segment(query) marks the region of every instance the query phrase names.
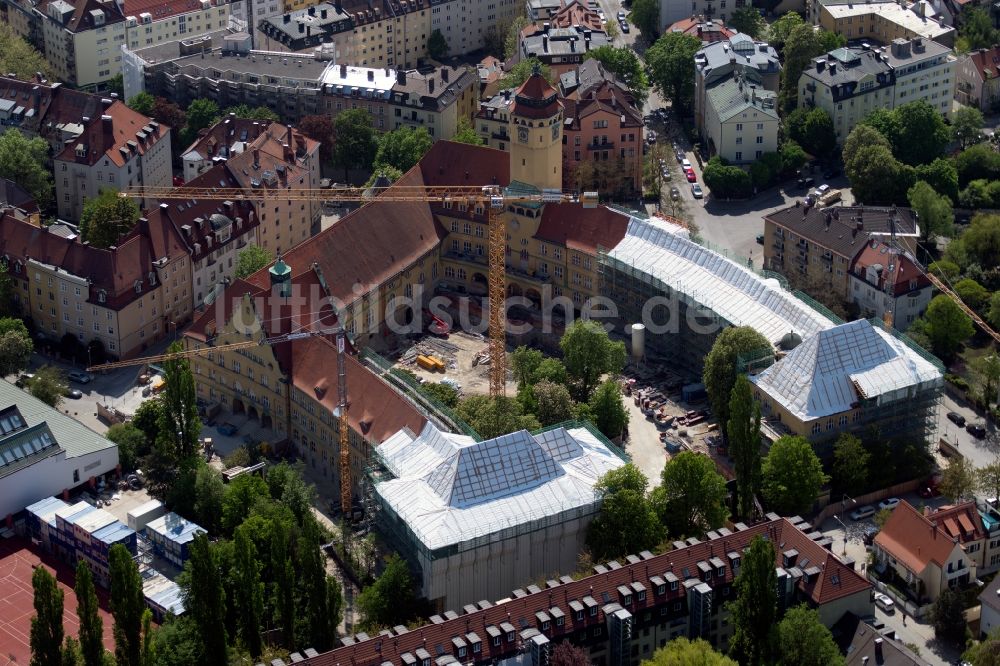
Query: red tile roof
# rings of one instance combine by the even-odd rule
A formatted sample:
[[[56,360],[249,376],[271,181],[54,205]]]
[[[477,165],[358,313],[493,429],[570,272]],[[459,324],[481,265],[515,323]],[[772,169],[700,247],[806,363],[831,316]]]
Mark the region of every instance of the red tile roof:
[[[875,538],[875,544],[890,554],[908,569],[918,575],[932,562],[942,567],[948,559],[959,541],[929,519],[918,512],[914,507],[904,500],[893,510],[889,519]]]
[[[137,17],[142,13],[150,13],[154,21],[185,13],[202,10],[201,0],[124,0],[124,15]],[[213,7],[222,6],[222,3],[211,2]]]
[[[115,101],[98,117],[92,119],[80,136],[68,144],[62,152],[57,156],[56,160],[94,165],[103,158],[108,158],[119,167],[123,166],[136,155],[143,155],[168,133],[170,128],[132,110],[120,101]],[[87,148],[85,156],[81,157],[76,154],[77,145]]]
[[[469,655],[462,660],[488,663],[516,653],[517,647],[502,637],[500,646],[494,646],[487,630],[509,622],[518,633],[528,625],[540,629],[536,613],[557,608],[567,617],[562,627],[553,622],[544,633],[553,640],[568,636],[582,627],[602,626],[605,621],[602,607],[613,601],[619,603],[632,614],[686,598],[685,580],[699,577],[698,563],[718,558],[725,567],[725,575],[719,578],[714,564],[712,578],[707,582],[714,587],[731,584],[734,579],[729,553],[740,556],[755,535],[764,536],[774,545],[776,564],[784,567],[783,554],[793,549],[798,552],[795,564],[804,572],[798,582],[798,592],[814,604],[822,605],[857,594],[868,594],[871,584],[852,568],[844,564],[832,553],[816,543],[787,519],[779,518],[737,532],[668,552],[577,580],[565,578],[547,583],[547,589],[515,596],[511,600],[403,632],[377,636],[339,648],[304,661],[311,666],[374,666],[382,664],[402,665],[401,655],[425,649],[436,659],[436,645],[444,646],[446,653],[452,654],[452,639],[474,632],[481,642],[481,653]],[[582,602],[589,596],[600,609],[594,617],[585,612],[582,620],[577,620],[570,603]],[[631,604],[624,605],[618,587],[638,584],[646,590],[644,601],[633,595]],[[663,595],[656,588],[663,582],[653,577],[674,578],[679,582],[675,591],[666,586]]]
[[[890,247],[878,239],[872,239],[854,259],[850,271],[864,281],[869,266],[881,266],[883,270],[878,277],[877,288],[885,290],[886,279],[890,276],[886,269],[891,263],[896,267],[891,275],[894,281],[893,290],[894,295],[899,296],[930,286],[930,281],[926,276],[917,266],[911,257],[905,254],[897,253],[890,254]],[[915,287],[911,289],[910,282],[915,280]]]
[[[557,90],[539,73],[534,73],[516,90],[514,102],[511,106],[511,114],[532,118],[545,118],[553,116],[558,112],[562,105],[558,98]]]
[[[982,79],[1000,77],[1000,45],[996,45],[989,49],[980,49],[968,55],[977,73],[977,76]]]
[[[197,139],[180,154],[183,156],[196,151],[204,160],[217,156],[229,157],[228,150],[237,142],[252,142],[271,125],[271,121],[260,121],[236,117],[232,114],[211,127],[202,131]]]
[[[602,206],[587,209],[575,204],[561,203],[557,204],[546,204],[543,209],[541,222],[536,233],[536,238],[595,255],[598,248],[610,249],[617,245],[625,236],[629,219],[627,215]]]
[[[572,1],[553,13],[546,22],[554,28],[570,28],[576,26],[597,31],[604,31],[604,25],[596,11],[590,9],[577,0]]]
[[[728,40],[738,32],[725,27],[724,23],[718,19],[708,20],[703,16],[693,16],[688,18],[677,21],[665,29],[663,33],[671,33],[678,32],[698,37],[704,44]]]
[[[980,515],[975,503],[970,501],[952,506],[943,507],[935,511],[925,513],[925,517],[931,522],[939,526],[943,525],[950,536],[955,537],[963,544],[985,538],[986,532]]]

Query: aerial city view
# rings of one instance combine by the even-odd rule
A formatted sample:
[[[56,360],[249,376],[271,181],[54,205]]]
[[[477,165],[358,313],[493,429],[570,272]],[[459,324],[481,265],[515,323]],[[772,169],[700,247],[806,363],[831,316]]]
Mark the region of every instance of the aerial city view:
[[[464,0],[0,0],[0,666],[1000,666],[1000,2],[973,0]]]

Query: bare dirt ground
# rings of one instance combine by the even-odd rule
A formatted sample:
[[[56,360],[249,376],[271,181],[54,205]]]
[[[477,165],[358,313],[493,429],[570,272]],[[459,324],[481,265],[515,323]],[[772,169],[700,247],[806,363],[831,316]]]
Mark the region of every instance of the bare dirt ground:
[[[454,331],[445,339],[429,336],[425,336],[403,353],[397,361],[396,366],[412,371],[423,380],[431,382],[441,382],[446,379],[452,380],[460,385],[460,392],[467,395],[489,394],[489,363],[485,362],[488,342],[484,336],[471,334],[460,331]],[[419,354],[437,357],[445,363],[445,370],[432,372],[420,367],[415,358]],[[516,385],[511,379],[508,371],[507,394],[512,396],[516,391]]]

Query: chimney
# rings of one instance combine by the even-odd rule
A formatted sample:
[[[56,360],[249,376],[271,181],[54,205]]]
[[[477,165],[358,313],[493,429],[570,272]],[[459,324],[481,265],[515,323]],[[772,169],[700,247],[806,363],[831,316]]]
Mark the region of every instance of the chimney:
[[[291,15],[287,13],[283,15],[283,23],[286,24],[290,23],[291,17]]]
[[[374,70],[369,69],[367,73],[367,77],[369,81],[374,81]]]
[[[335,8],[338,13],[342,13],[342,0],[335,0]]]
[[[113,99],[107,98],[102,98],[101,100],[102,106],[105,110],[106,109],[111,106],[112,102],[113,104]]]
[[[862,659],[862,666],[867,666],[868,660],[869,662],[869,657],[867,656],[863,656]]]
[[[816,70],[819,74],[824,71],[826,62],[825,58],[820,58],[815,61],[816,66]]]
[[[883,655],[883,640],[881,637],[874,640],[874,647],[876,662],[880,664],[883,663],[884,658]]]
[[[259,149],[255,148],[252,152],[253,158],[253,169],[260,169],[259,153]]]
[[[311,26],[306,26],[306,36],[307,38],[311,36]]]
[[[305,26],[303,23],[299,23],[298,26],[298,32],[301,34],[305,32]]]
[[[310,6],[308,9],[308,16],[313,17],[315,16],[315,6]]]
[[[448,67],[442,67],[441,71],[441,75],[443,83],[447,83],[449,80],[450,75]]]
[[[548,50],[548,37],[547,35],[543,35],[543,52],[547,52]]]
[[[106,139],[113,139],[113,132],[114,128],[113,123],[113,117],[109,115],[102,115],[101,117],[103,132]]]
[[[433,94],[434,92],[435,84],[435,80],[432,75],[428,80],[428,90],[429,94]]]
[[[288,143],[282,143],[283,155],[283,159],[288,163],[292,163],[294,160],[294,154],[291,147]]]
[[[397,71],[397,85],[405,86],[407,82],[407,78],[406,71],[402,69]]]
[[[322,9],[321,12],[321,19],[327,19],[327,15],[328,11],[327,9]]]
[[[550,23],[547,23],[547,22],[543,24],[543,32],[547,34],[549,32],[550,28]]]
[[[347,65],[345,64],[341,64],[340,67],[340,78],[346,78],[347,74]]]

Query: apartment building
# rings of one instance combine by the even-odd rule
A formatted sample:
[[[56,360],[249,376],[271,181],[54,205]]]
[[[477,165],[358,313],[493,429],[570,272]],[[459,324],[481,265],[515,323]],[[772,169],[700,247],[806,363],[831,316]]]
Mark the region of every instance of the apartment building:
[[[508,593],[501,604],[483,600],[433,616],[420,628],[397,627],[376,638],[361,634],[345,639],[341,647],[303,661],[310,666],[331,666],[348,662],[360,666],[430,664],[433,658],[427,646],[440,646],[436,658],[483,665],[517,659],[519,663],[543,665],[554,644],[566,640],[586,651],[591,662],[608,666],[635,666],[676,637],[702,638],[724,650],[732,630],[726,606],[735,593],[733,583],[740,570],[742,555],[754,537],[763,536],[774,546],[779,608],[786,609],[803,602],[818,611],[821,622],[829,628],[848,612],[860,617],[872,614],[871,584],[848,564],[805,534],[810,528],[799,519],[780,518],[770,513],[766,522],[709,532],[705,538],[676,542],[670,552],[656,556],[648,552],[629,555],[623,561],[597,564],[592,574],[579,579],[557,570],[545,583],[539,581]]]
[[[586,59],[588,51],[612,44],[604,30],[598,31],[578,25],[562,28],[544,24],[540,29],[537,25],[526,27],[520,36],[518,54],[520,60],[534,58],[549,66],[553,73],[558,75],[577,67]]]
[[[904,2],[849,2],[842,0],[825,1],[817,0],[809,7],[812,22],[822,28],[843,36],[849,40],[868,40],[882,44],[889,44],[897,39],[911,40],[918,38],[938,43],[949,48],[955,45],[956,29],[933,16],[933,10],[927,2],[921,1],[908,4]]]
[[[132,110],[122,102],[106,99],[104,109],[99,119],[89,122],[83,132],[54,157],[53,163],[57,209],[60,217],[72,221],[80,220],[85,200],[98,195],[104,189],[123,191],[135,186],[169,187],[172,181],[170,128]],[[151,200],[144,199],[139,202],[143,206],[151,205]]]
[[[551,28],[569,28],[577,26],[597,32],[605,32],[605,26],[596,10],[584,5],[580,0],[572,0],[555,10],[542,24],[535,20],[534,26],[542,25],[544,28],[544,23],[548,23]],[[525,30],[531,30],[530,26]]]
[[[851,264],[849,276],[850,301],[857,304],[863,317],[885,320],[888,313],[892,312],[892,326],[898,330],[905,331],[916,318],[922,315],[930,301],[933,289],[929,280],[911,255],[898,253],[881,240],[872,240],[856,255]]]
[[[744,34],[738,33],[730,39],[711,43],[699,50],[695,56],[695,81],[694,110],[695,124],[704,139],[707,140],[705,125],[708,89],[718,82],[730,78],[738,71],[744,75],[744,79],[758,82],[761,88],[776,94],[778,90],[781,68],[778,55],[774,48],[763,42],[756,41]]]
[[[843,142],[857,124],[876,108],[894,108],[910,102],[925,101],[944,115],[950,115],[955,86],[956,61],[949,48],[920,37],[911,40],[895,39],[889,47],[873,47],[869,43],[857,48],[839,48],[814,60],[800,77],[798,89],[800,106],[823,108],[832,118],[839,142]]]
[[[34,321],[39,334],[52,341],[57,341],[67,334],[75,335],[83,345],[98,340],[111,358],[127,358],[139,355],[152,344],[162,339],[191,318],[192,308],[190,289],[191,263],[184,243],[169,225],[155,225],[144,219],[113,249],[101,249],[81,243],[75,235],[61,233],[62,229],[40,227],[8,210],[0,220],[0,249],[14,283],[14,299]]]
[[[737,69],[732,76],[714,83],[706,90],[706,102],[704,132],[708,139],[709,151],[736,165],[750,164],[759,159],[763,154],[777,151],[780,122],[776,107],[776,94],[752,79],[753,73],[747,74]]]
[[[665,30],[669,26],[680,20],[693,16],[703,16],[708,19],[715,19],[725,22],[735,10],[754,4],[749,0],[699,0],[659,0],[659,16],[660,28]]]
[[[764,266],[787,276],[790,282],[807,290],[813,289],[826,291],[845,301],[850,299],[849,274],[855,259],[872,241],[881,240],[894,223],[898,241],[913,255],[919,230],[915,214],[908,209],[839,206],[827,208],[800,206],[791,206],[765,216]]]
[[[956,79],[955,98],[962,104],[978,108],[985,113],[992,113],[1000,107],[1000,45],[996,45],[989,49],[980,49],[966,55],[959,60],[956,67]]]
[[[727,28],[722,20],[708,18],[704,16],[693,16],[676,21],[664,28],[664,34],[671,33],[679,33],[694,36],[700,39],[703,45],[729,40],[737,34],[734,30]]]
[[[222,161],[242,152],[271,125],[271,121],[260,121],[238,118],[233,113],[226,118],[209,128],[203,133],[181,154],[184,181],[189,182]]]
[[[916,596],[927,603],[933,603],[945,588],[962,588],[976,579],[978,564],[982,559],[983,532],[981,521],[972,501],[932,514],[923,514],[907,502],[903,500],[893,511],[890,517],[874,540],[875,566],[879,572],[893,571],[897,579],[905,583]],[[970,547],[976,549],[970,553]]]
[[[260,228],[254,204],[244,200],[226,201],[163,198],[159,206],[148,213],[151,224],[171,225],[184,244],[191,257],[191,293],[193,310],[198,311],[212,303],[234,279],[238,261],[239,252],[248,246],[260,244]],[[186,184],[191,187],[238,187],[237,183],[223,164],[219,164]],[[256,206],[263,206],[264,202],[257,202]]]
[[[41,26],[40,30],[42,51],[51,67],[56,78],[60,81],[79,88],[100,88],[112,77],[120,72],[121,62],[120,46],[125,43],[126,18],[121,7],[115,1],[79,0],[71,3],[66,0],[43,0],[34,8],[34,15]]]
[[[126,17],[126,36],[125,45],[132,50],[150,46],[167,41],[196,37],[217,30],[229,28],[231,3],[227,0],[145,0],[123,0],[123,12]]]

